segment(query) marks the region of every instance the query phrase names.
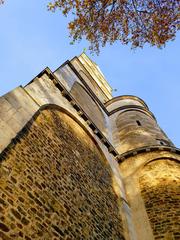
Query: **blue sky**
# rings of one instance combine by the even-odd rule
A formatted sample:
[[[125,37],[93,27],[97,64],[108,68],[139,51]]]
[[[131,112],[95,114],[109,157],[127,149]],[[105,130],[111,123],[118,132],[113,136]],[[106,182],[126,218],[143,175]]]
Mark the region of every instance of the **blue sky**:
[[[68,37],[69,34],[67,28],[68,19],[62,16],[60,12],[54,13],[48,12],[46,6],[49,1],[45,0],[38,1],[36,0],[27,1],[21,0],[7,0],[4,6],[0,6],[0,21],[1,25],[0,50],[0,96],[20,85],[25,85],[44,68],[47,66],[54,70],[65,61],[82,52],[84,48],[88,48],[88,42],[83,41],[74,45],[69,44],[71,40]],[[111,86],[115,89],[114,96],[126,94],[135,95],[141,97],[148,105],[157,118],[159,124],[176,146],[180,148],[180,101],[180,81],[179,77],[180,73],[180,33],[174,42],[169,42],[165,48],[161,50],[154,48],[148,46],[141,50],[132,51],[129,46],[123,46],[119,43],[103,48],[99,56],[92,56],[87,50],[87,54],[98,64]]]

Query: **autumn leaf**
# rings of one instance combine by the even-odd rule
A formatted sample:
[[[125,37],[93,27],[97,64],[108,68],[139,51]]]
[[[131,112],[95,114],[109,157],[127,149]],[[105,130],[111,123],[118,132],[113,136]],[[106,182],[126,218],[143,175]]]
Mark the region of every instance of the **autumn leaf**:
[[[147,43],[153,46],[156,46],[160,48],[166,44],[170,40],[174,39],[179,28],[180,18],[179,20],[180,0],[100,0],[56,0],[53,2],[49,3],[48,8],[52,11],[59,9],[65,15],[73,13],[75,17],[73,21],[70,22],[68,27],[73,41],[80,40],[84,37],[90,42],[90,49],[98,53],[101,46],[105,46],[108,43],[112,44],[116,41],[120,41],[122,44],[126,44],[130,43],[132,48],[142,47]]]

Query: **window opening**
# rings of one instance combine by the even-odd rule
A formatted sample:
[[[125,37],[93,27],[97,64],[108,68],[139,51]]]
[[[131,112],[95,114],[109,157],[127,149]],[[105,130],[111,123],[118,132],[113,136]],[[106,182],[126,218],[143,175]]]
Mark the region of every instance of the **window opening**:
[[[159,141],[160,144],[165,146],[168,145],[168,141],[167,141],[163,139],[157,139],[155,140]]]
[[[141,123],[138,119],[136,122],[138,126],[141,126]]]

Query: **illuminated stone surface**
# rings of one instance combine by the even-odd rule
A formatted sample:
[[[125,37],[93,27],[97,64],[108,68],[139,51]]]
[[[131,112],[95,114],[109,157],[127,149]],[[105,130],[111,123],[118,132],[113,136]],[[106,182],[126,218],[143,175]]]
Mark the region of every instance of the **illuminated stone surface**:
[[[122,221],[120,215],[120,207],[121,201],[115,193],[112,186],[112,172],[105,159],[87,133],[71,118],[65,114],[55,109],[50,109],[42,112],[32,124],[32,126],[24,133],[19,142],[8,148],[6,158],[1,164],[0,197],[1,214],[0,219],[0,235],[2,239],[123,239]]]
[[[125,95],[112,98],[111,89],[97,65],[83,53],[60,66],[54,73],[48,68],[44,70],[25,87],[21,86],[6,94],[0,98],[0,239],[5,240],[23,239],[30,240],[34,239],[97,240],[105,239],[124,240],[179,240],[180,205],[180,170],[179,166],[180,156],[180,150],[176,148],[160,127],[144,101],[136,96]]]
[[[177,162],[171,160],[165,159],[153,161],[146,165],[142,171],[141,175],[139,180],[140,182],[141,193],[144,200],[147,212],[154,234],[155,239],[180,239],[180,196],[179,165]]]

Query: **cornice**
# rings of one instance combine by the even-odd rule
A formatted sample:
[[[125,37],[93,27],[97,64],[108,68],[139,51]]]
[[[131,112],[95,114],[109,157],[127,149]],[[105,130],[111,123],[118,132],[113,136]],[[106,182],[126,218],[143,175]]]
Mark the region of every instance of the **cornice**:
[[[126,152],[120,155],[119,155],[116,157],[117,161],[119,164],[123,162],[128,158],[130,157],[137,156],[139,154],[152,152],[157,151],[165,151],[175,153],[179,155],[180,155],[180,149],[176,148],[177,147],[168,146],[152,145],[150,146],[146,146],[134,149]]]
[[[140,111],[149,116],[155,120],[156,122],[156,119],[152,112],[148,110],[147,109],[147,108],[141,106],[133,105],[127,105],[119,107],[118,107],[110,112],[109,112],[108,116],[109,114],[109,116],[119,111],[124,111],[120,113],[120,114],[125,112],[125,111],[129,111],[133,110],[136,111]]]
[[[114,97],[106,102],[105,105],[106,107],[115,102],[120,100],[129,99],[135,100],[139,102],[143,105],[144,105],[145,109],[146,107],[148,111],[149,109],[146,103],[140,98],[136,96],[130,95],[122,95],[120,96]]]

